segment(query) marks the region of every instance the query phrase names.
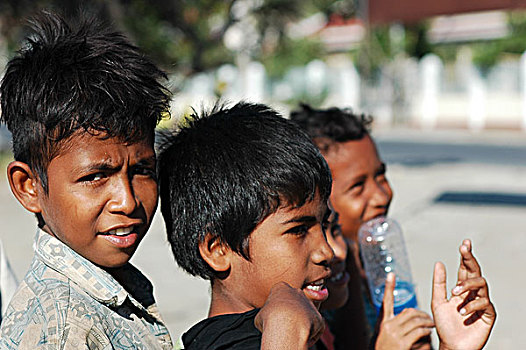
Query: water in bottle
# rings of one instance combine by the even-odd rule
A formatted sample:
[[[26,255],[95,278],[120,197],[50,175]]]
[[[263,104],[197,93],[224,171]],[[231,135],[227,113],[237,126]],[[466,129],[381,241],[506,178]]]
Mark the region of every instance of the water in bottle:
[[[360,251],[373,303],[378,313],[381,308],[385,286],[385,280],[388,272],[394,272],[396,277],[396,286],[394,292],[394,313],[398,314],[405,308],[417,308],[417,302],[407,254],[403,237],[400,227],[396,221],[390,218],[384,217],[378,217],[363,224],[360,228],[358,236]]]

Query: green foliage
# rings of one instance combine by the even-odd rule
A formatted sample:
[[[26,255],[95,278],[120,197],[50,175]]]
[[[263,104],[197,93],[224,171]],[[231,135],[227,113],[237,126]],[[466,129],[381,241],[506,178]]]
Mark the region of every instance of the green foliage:
[[[421,58],[427,54],[433,52],[433,49],[427,38],[427,34],[428,26],[426,22],[419,22],[414,24],[406,26],[405,31],[405,50],[408,55],[412,57]]]
[[[378,76],[380,68],[388,61],[392,59],[391,48],[389,36],[389,27],[386,25],[371,28],[369,32],[356,51],[352,55],[354,61],[358,71],[362,77],[368,80],[373,80]]]
[[[133,41],[167,71],[171,72],[175,71],[186,76],[212,69],[226,63],[232,63],[236,54],[225,47],[223,40],[225,33],[239,21],[249,16],[254,18],[260,35],[253,46],[264,48],[251,51],[252,58],[258,59],[261,55],[283,61],[272,66],[271,71],[278,72],[291,65],[308,61],[318,55],[320,45],[316,43],[307,44],[307,38],[294,45],[284,34],[286,25],[292,21],[300,19],[323,8],[327,14],[337,3],[341,8],[346,1],[322,0],[265,0],[257,1],[235,0],[180,0],[176,1],[156,0],[33,0],[18,0],[16,1],[0,1],[0,33],[6,40],[11,51],[18,48],[24,34],[21,25],[26,18],[41,8],[54,9],[69,17],[80,9],[97,14],[97,17],[108,20],[127,33]],[[248,8],[248,12],[240,17],[235,10],[237,4]],[[268,32],[277,38],[271,45],[266,45]],[[293,53],[292,61],[288,56],[296,47],[300,53]],[[302,54],[306,54],[306,59],[298,59]]]
[[[455,61],[457,57],[457,53],[459,48],[459,44],[445,44],[443,45],[434,45],[432,48],[432,52],[441,58],[442,61],[448,63],[453,62]]]
[[[522,11],[513,11],[508,14],[509,35],[503,38],[489,41],[474,43],[470,44],[473,54],[473,62],[480,68],[483,73],[487,73],[497,62],[506,56],[512,55],[519,56],[523,54],[526,50],[526,12]]]
[[[140,47],[151,55],[160,64],[167,70],[174,70],[187,75],[213,68],[225,63],[232,62],[232,55],[224,46],[222,40],[224,32],[233,22],[229,15],[233,1],[216,1],[206,0],[167,2],[159,0],[133,0],[131,6],[127,6],[125,14],[124,26]]]
[[[128,12],[130,14],[124,18],[124,24],[129,33],[134,37],[136,44],[149,54],[155,61],[166,66],[173,62],[178,62],[182,65],[188,64],[190,60],[191,48],[183,42],[179,36],[164,25],[158,18],[156,11],[143,1],[135,0],[130,4]]]
[[[295,40],[285,37],[284,37],[280,45],[276,47],[275,51],[263,54],[261,58],[261,61],[265,67],[266,71],[270,78],[278,78],[284,76],[287,71],[292,67],[305,65],[315,59],[323,57],[324,51],[321,43],[312,39],[301,39]]]

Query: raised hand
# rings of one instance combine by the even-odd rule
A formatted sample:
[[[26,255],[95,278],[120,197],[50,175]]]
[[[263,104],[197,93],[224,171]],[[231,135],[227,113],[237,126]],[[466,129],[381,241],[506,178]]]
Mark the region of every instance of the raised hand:
[[[482,276],[480,267],[472,252],[472,245],[470,240],[464,240],[459,249],[461,257],[456,287],[452,289],[451,299],[447,299],[446,269],[442,263],[437,263],[434,270],[433,281],[433,289],[431,306],[440,343],[440,349],[471,350],[482,349],[486,343],[496,319],[495,309],[489,298],[487,281]]]
[[[394,298],[393,294],[396,282],[394,273],[389,273],[386,279],[382,310],[383,312],[383,317],[379,326],[379,331],[375,345],[375,350],[392,349],[431,349],[429,335],[434,324],[432,320],[425,312],[412,308],[405,309],[395,317],[394,312]]]

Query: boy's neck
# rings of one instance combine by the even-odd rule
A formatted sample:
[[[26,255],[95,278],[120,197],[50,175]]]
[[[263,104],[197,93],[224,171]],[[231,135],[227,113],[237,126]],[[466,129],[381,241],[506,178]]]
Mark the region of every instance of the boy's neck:
[[[212,317],[225,314],[243,313],[251,310],[255,308],[254,306],[247,304],[244,300],[240,298],[233,292],[223,284],[219,279],[211,283],[212,288],[210,308],[209,309],[208,317]]]

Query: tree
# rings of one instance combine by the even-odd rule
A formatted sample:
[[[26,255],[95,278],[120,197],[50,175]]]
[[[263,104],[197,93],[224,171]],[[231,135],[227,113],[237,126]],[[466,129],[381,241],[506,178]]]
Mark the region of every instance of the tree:
[[[110,1],[98,0],[83,1],[79,0],[0,0],[0,33],[7,43],[10,51],[16,49],[24,35],[23,21],[41,9],[45,8],[58,11],[66,16],[73,16],[80,8],[112,23],[119,29],[125,32],[135,43],[149,54],[154,60],[168,71],[176,71],[186,76],[213,68],[225,63],[234,61],[236,52],[225,46],[224,38],[228,31],[244,22],[250,22],[257,34],[249,44],[249,49],[243,48],[252,58],[271,57],[274,52],[282,52],[281,44],[286,42],[285,47],[292,47],[290,38],[287,38],[284,29],[289,22],[299,19],[306,13],[322,8],[328,8],[335,1],[317,0],[307,2],[300,0],[175,0],[114,0]]]

